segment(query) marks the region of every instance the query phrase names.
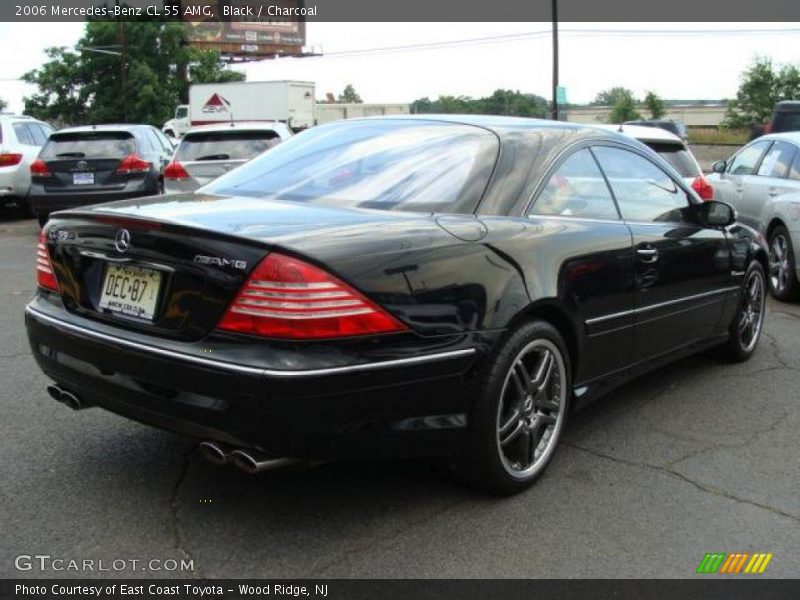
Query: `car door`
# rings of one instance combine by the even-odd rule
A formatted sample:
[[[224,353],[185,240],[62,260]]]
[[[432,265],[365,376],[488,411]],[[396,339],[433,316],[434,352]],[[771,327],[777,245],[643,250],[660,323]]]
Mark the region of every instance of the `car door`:
[[[745,177],[738,207],[740,220],[765,233],[772,214],[769,206],[772,200],[786,193],[797,191],[796,186],[788,179],[789,171],[797,153],[797,147],[789,142],[776,140],[763,157],[755,175]]]
[[[757,178],[757,172],[764,156],[772,145],[772,140],[756,140],[742,149],[728,161],[725,172],[710,178],[715,192],[715,199],[727,202],[735,207],[740,221],[756,228],[757,216],[751,213],[752,205],[748,205],[745,200],[743,194],[746,184]]]
[[[550,264],[558,269],[558,297],[565,301],[584,329],[583,357],[574,376],[576,382],[584,383],[612,373],[627,371],[633,354],[633,254],[630,230],[622,221],[607,184],[589,148],[583,147],[562,159],[548,177],[527,215],[529,220],[539,226],[534,230],[541,243],[531,249],[533,256],[531,264],[540,266]],[[535,288],[535,275],[531,284]]]
[[[724,230],[708,228],[701,224],[695,200],[680,182],[649,157],[632,149],[610,146],[599,146],[593,149],[609,183],[622,216],[632,233],[635,256],[635,333],[634,346],[635,362],[649,360],[696,341],[710,337],[719,331],[721,313],[726,301],[736,286],[731,269],[729,244]]]

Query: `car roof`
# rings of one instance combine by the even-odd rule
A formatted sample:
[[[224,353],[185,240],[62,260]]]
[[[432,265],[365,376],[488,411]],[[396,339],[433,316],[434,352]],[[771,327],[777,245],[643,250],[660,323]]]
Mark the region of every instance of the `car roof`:
[[[788,110],[786,111],[791,111],[800,109],[800,100],[786,100],[775,103],[774,110],[781,111]]]
[[[781,140],[789,141],[794,143],[800,145],[800,131],[793,131],[789,132],[785,132],[768,134],[755,139],[754,141],[758,141]]]
[[[283,123],[277,122],[242,121],[231,123],[219,123],[192,127],[185,135],[202,132],[224,132],[247,131],[274,131],[281,134],[291,134],[291,130]]]
[[[118,131],[133,132],[139,129],[152,127],[150,125],[142,124],[99,124],[97,125],[92,125],[71,127],[62,129],[56,132],[60,134],[65,133],[77,133],[97,131]]]
[[[630,143],[632,137],[622,135],[612,130],[604,130],[590,125],[561,121],[522,117],[484,115],[443,114],[415,114],[411,115],[394,115],[366,117],[344,121],[334,121],[323,126],[335,125],[339,123],[359,121],[414,121],[443,122],[481,127],[495,133],[501,140],[505,138],[523,133],[551,134],[555,135],[570,132],[580,135],[585,138],[610,139]]]
[[[644,142],[669,142],[677,144],[684,145],[683,140],[671,132],[661,128],[638,125],[630,125],[626,124],[618,125],[599,124],[591,126],[607,130],[612,130]]]

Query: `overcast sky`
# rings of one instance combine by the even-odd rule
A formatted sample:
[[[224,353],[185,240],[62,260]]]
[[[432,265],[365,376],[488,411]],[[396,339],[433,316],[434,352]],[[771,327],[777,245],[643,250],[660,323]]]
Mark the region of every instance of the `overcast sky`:
[[[365,102],[408,102],[423,96],[453,95],[484,96],[501,87],[549,96],[551,80],[551,41],[548,23],[308,23],[307,45],[323,51],[324,57],[264,61],[237,68],[245,69],[249,80],[291,79],[316,81],[318,98],[323,99],[326,92],[339,93],[347,83],[352,83]],[[578,103],[591,101],[598,91],[620,84],[633,90],[638,96],[651,89],[666,98],[721,98],[734,96],[741,71],[757,55],[771,56],[777,63],[800,61],[800,23],[561,23],[561,83],[567,88],[568,101]],[[55,45],[74,46],[83,31],[82,23],[0,23],[0,96],[9,102],[9,109],[19,111],[22,107],[22,97],[32,89],[17,80],[22,73],[42,64],[44,47]],[[535,33],[531,36],[492,39],[450,46],[348,55],[337,52]]]

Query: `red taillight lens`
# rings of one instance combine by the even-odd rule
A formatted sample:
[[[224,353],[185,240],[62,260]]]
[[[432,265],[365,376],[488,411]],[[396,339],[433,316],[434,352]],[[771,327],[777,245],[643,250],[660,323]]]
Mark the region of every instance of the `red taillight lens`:
[[[714,192],[712,185],[702,176],[697,176],[692,183],[692,187],[701,199],[706,201],[713,200]]]
[[[770,122],[768,122],[764,125],[763,130],[763,134],[768,134],[772,132],[772,123]]]
[[[269,337],[300,339],[320,339],[395,332],[407,329],[404,325],[348,285],[319,268],[294,258],[272,252],[255,268],[218,324],[218,328],[223,330]]]
[[[22,154],[14,153],[0,153],[0,167],[12,166],[16,165],[20,163],[22,159]]]
[[[44,177],[48,177],[53,176],[46,164],[42,159],[36,159],[30,166],[30,172],[32,176]]]
[[[189,177],[188,173],[180,162],[176,161],[172,161],[165,167],[164,172],[164,178],[167,179],[177,180],[178,179],[184,179]]]
[[[37,281],[39,286],[50,291],[58,292],[59,288],[54,273],[47,248],[44,230],[40,234],[37,248],[36,265]]]
[[[122,174],[145,173],[151,170],[152,163],[146,161],[134,154],[125,157],[120,163],[116,171],[117,173]]]

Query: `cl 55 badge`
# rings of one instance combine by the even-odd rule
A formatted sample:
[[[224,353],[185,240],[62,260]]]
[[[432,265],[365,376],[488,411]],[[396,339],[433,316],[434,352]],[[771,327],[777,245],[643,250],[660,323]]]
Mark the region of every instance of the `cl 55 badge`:
[[[233,259],[222,257],[218,257],[199,255],[194,256],[194,262],[200,264],[221,267],[228,267],[239,270],[245,270],[247,267],[247,262],[243,260]]]

